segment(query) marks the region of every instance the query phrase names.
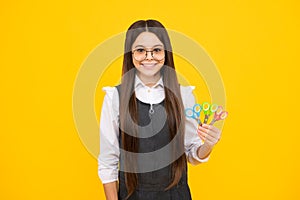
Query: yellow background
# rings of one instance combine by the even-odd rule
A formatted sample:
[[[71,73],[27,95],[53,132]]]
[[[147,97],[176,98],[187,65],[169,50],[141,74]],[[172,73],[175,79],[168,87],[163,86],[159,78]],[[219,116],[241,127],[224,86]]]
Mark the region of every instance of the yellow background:
[[[119,1],[32,1],[11,1],[1,2],[0,11],[1,30],[0,75],[1,98],[0,179],[0,199],[104,199],[103,189],[97,174],[97,161],[86,149],[81,142],[75,127],[72,112],[72,94],[74,81],[83,61],[96,46],[113,35],[125,31],[131,23],[139,19],[153,18],[162,22],[166,27],[188,35],[204,47],[216,64],[223,79],[227,97],[226,108],[229,112],[229,117],[224,125],[222,139],[216,146],[209,162],[198,166],[189,166],[189,182],[194,199],[300,199],[299,185],[300,177],[300,167],[298,142],[300,135],[298,126],[299,104],[299,4],[296,0],[276,0],[260,1],[256,0],[202,1]],[[102,86],[111,82],[98,82],[95,110],[98,117],[103,97]],[[178,70],[188,74],[184,69],[184,62],[177,58],[176,62]],[[193,80],[192,84],[198,84],[197,97],[201,98],[201,88],[207,87]]]

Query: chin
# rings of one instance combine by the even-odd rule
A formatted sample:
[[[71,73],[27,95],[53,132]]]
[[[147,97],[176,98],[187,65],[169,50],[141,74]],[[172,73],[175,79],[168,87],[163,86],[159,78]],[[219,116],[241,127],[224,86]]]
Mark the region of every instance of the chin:
[[[157,76],[157,73],[141,73],[142,76],[149,77],[149,78],[152,77]]]
[[[139,75],[150,78],[153,77],[157,76],[160,72],[159,70],[157,71],[158,70],[153,71],[145,70],[138,70]]]

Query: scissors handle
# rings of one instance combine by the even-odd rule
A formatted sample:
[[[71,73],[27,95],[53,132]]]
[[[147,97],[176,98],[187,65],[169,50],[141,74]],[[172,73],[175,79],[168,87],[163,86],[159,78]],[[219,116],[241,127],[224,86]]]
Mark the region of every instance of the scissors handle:
[[[219,114],[215,114],[214,118],[213,119],[210,123],[210,125],[213,125],[216,121],[223,120],[227,117],[228,113],[227,111],[223,111]]]
[[[194,111],[192,110],[194,109],[188,108],[186,109],[185,110],[185,114],[187,117],[196,119],[197,116],[196,115]]]
[[[199,125],[202,125],[202,123],[200,119],[200,114],[198,114],[198,113],[194,111],[195,110],[191,108],[187,108],[185,111],[185,113],[186,117],[195,119]]]
[[[202,121],[201,123],[200,116],[197,120],[199,126],[202,126]]]
[[[211,115],[207,114],[205,116],[204,122],[202,123],[207,124],[207,122],[209,118],[209,116]]]

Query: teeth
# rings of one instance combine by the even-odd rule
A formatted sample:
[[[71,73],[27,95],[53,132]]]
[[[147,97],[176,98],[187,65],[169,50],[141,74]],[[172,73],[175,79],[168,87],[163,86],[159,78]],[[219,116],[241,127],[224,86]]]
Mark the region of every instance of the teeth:
[[[155,65],[157,64],[141,64],[144,66],[149,66],[150,67]]]

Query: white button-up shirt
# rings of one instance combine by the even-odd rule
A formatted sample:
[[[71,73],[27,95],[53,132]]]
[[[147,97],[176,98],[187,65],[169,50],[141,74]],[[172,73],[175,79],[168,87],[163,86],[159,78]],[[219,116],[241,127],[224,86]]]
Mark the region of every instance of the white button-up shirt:
[[[98,157],[98,175],[103,184],[119,180],[118,179],[119,154],[120,156],[119,143],[119,95],[116,87],[105,87],[101,88],[106,92],[103,102],[100,121],[100,153]],[[202,162],[207,162],[210,156],[204,159],[200,159],[197,154],[197,150],[203,143],[197,134],[197,124],[196,120],[186,117],[185,126],[185,135],[184,140],[185,152],[188,162],[194,165],[196,165]],[[157,104],[163,101],[165,97],[164,88],[162,77],[154,86],[150,87],[146,86],[136,74],[135,79],[135,92],[136,98],[145,103],[150,104],[151,108],[153,104]],[[195,98],[192,92],[195,88],[194,86],[180,86],[180,89],[183,102],[185,108],[193,107],[195,103]]]

